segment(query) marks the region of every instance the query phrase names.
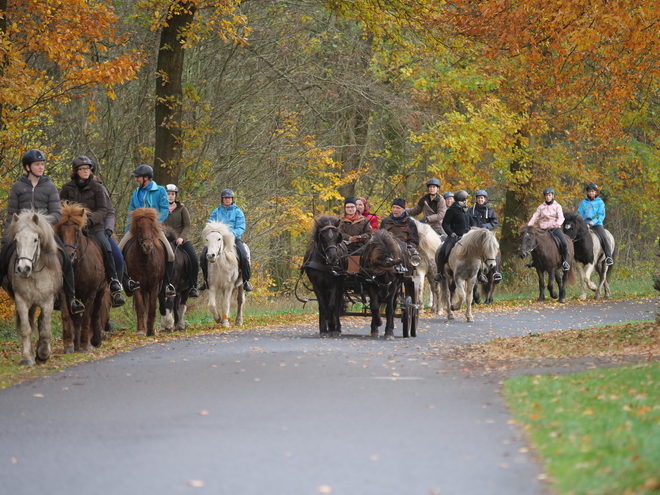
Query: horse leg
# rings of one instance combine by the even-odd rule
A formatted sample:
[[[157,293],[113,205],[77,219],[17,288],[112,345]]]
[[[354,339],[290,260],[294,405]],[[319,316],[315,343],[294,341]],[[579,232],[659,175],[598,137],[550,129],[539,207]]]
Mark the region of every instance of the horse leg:
[[[341,336],[341,324],[340,317],[343,300],[343,288],[340,283],[335,283],[331,290],[330,299],[330,304],[328,317],[329,319],[329,326],[330,336],[335,338]]]
[[[545,300],[545,295],[544,272],[540,269],[538,268],[536,269],[537,273],[539,289],[539,296],[537,300],[539,302],[544,302]]]
[[[186,331],[185,316],[187,309],[187,291],[180,296],[178,294],[175,303],[175,327],[176,331]],[[242,306],[244,300],[239,304]],[[242,308],[241,311],[242,314]]]
[[[98,348],[102,346],[104,322],[102,322],[103,305],[106,289],[103,289],[98,291],[93,302],[93,311],[90,320],[90,328],[91,338],[90,340],[91,344],[94,348]]]
[[[136,334],[139,336],[146,336],[145,317],[145,291],[146,290],[142,289],[134,293],[133,298],[137,322],[137,330]]]
[[[454,314],[451,305],[451,292],[449,286],[449,281],[446,277],[441,280],[441,300],[445,308],[447,319],[454,319]]]
[[[222,324],[222,319],[218,311],[216,301],[217,287],[213,284],[209,286],[208,295],[208,300],[207,307],[209,311],[213,317],[215,322],[219,324]]]
[[[557,272],[557,280],[559,288],[559,299],[558,299],[560,303],[566,303],[566,283],[568,276],[569,271],[562,271],[561,273]]]
[[[591,279],[591,276],[594,270],[595,269],[600,270],[600,264],[604,265],[604,258],[602,261],[596,258],[595,255],[594,263],[587,265],[584,275],[586,283],[591,291],[596,291],[597,287]],[[600,255],[600,253],[597,254]]]
[[[469,322],[473,322],[474,320],[472,312],[472,296],[474,292],[478,285],[476,282],[477,275],[475,274],[474,278],[466,282],[467,287],[465,291],[466,297],[465,295],[466,313],[466,320]]]
[[[246,296],[242,283],[237,290],[237,310],[236,315],[235,326],[243,326],[243,306],[246,300]]]
[[[380,316],[380,304],[378,294],[378,288],[373,285],[375,284],[369,284],[368,292],[369,292],[371,315],[372,313],[371,328],[371,337],[378,337],[379,333],[379,327],[382,323]]]
[[[395,283],[390,286],[389,291],[387,295],[386,302],[386,323],[384,336],[385,340],[394,340],[394,315],[396,303],[396,298],[398,297],[400,290],[400,285]]]
[[[91,334],[91,318],[92,308],[89,307],[90,301],[84,301],[88,303],[86,306],[87,309],[82,316],[79,327],[79,331],[76,335],[80,337],[78,342],[79,346],[78,351],[85,353],[89,352],[91,350],[90,346]]]
[[[75,333],[73,321],[69,313],[68,304],[62,304],[61,311],[63,345],[65,354],[74,353],[74,333]],[[64,292],[60,290],[59,298],[60,296],[60,301],[65,301]]]
[[[160,327],[162,331],[169,333],[174,330],[174,326],[175,320],[173,316],[173,312],[174,304],[176,303],[175,299],[178,298],[178,292],[176,298],[165,298],[163,291],[160,291],[158,296],[159,306],[159,311],[161,315],[161,325]]]
[[[50,300],[42,307],[40,315],[38,319],[39,338],[37,343],[36,354],[36,363],[43,364],[51,357],[51,345],[52,329],[51,325],[52,319],[54,296],[51,296]]]
[[[146,309],[147,311],[147,336],[155,336],[155,332],[156,314],[159,291],[153,289],[148,295],[148,305]]]
[[[547,287],[549,291],[552,298],[557,300],[558,295],[554,287],[555,280],[559,286],[560,272],[556,269],[551,269],[548,273],[548,283]]]
[[[24,365],[31,366],[35,364],[32,352],[31,343],[32,328],[30,324],[30,312],[26,303],[20,295],[15,294],[16,318],[16,329],[18,337],[21,339],[22,347],[21,359],[19,364]]]
[[[456,286],[453,296],[451,299],[451,306],[453,311],[458,311],[461,307],[466,299],[466,294],[467,290],[465,280],[459,277],[454,279]]]

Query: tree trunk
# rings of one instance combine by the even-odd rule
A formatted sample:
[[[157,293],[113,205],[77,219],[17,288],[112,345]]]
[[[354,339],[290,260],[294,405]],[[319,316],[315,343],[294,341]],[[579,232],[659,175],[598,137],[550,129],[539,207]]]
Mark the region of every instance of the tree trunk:
[[[194,5],[186,0],[175,0],[170,9],[171,17],[168,21],[168,25],[162,28],[157,64],[155,121],[156,127],[154,167],[154,179],[160,185],[177,182],[180,171],[180,160],[182,155],[181,128],[183,91],[182,90],[182,76],[184,68],[184,52],[183,43],[185,39],[183,33],[185,29],[193,20],[196,9]]]

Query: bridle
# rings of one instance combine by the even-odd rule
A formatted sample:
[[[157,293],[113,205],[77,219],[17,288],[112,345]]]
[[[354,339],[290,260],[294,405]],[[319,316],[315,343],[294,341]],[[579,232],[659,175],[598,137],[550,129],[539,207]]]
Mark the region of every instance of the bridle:
[[[321,239],[320,234],[326,232],[330,230],[334,232],[334,233],[338,233],[338,228],[333,225],[328,225],[319,230],[319,242],[317,242],[317,247],[321,254],[325,261],[325,264],[332,267],[337,266],[340,258],[338,252],[339,247],[337,244],[329,245],[325,246],[320,240]],[[337,260],[337,262],[333,261],[330,257],[331,253],[330,252],[332,249],[334,252],[334,260]],[[332,238],[332,234],[330,237]]]
[[[81,236],[81,230],[75,222],[67,222],[61,225],[66,226],[75,226],[76,228],[75,245],[68,244],[64,244],[64,248],[69,248],[73,251],[68,255],[73,263],[76,259],[76,255],[78,250],[78,246]],[[80,260],[84,257],[85,253],[79,258]]]
[[[23,256],[16,256],[14,264],[17,265],[22,260],[26,260],[30,262],[32,273],[36,273],[40,271],[35,269],[36,262],[39,258],[41,249],[41,237],[37,235],[37,241],[38,239],[37,245],[31,258]],[[18,250],[18,241],[14,239],[14,242],[17,246],[17,252]]]

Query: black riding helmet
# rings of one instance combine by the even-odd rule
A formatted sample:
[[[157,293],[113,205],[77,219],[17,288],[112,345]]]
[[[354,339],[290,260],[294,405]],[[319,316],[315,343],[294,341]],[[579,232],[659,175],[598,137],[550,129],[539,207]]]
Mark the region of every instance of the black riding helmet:
[[[486,190],[482,189],[478,190],[477,190],[475,194],[475,197],[482,196],[488,199],[488,194]]]
[[[151,179],[153,178],[153,168],[150,166],[145,164],[141,164],[143,165],[140,165],[133,171],[131,175],[135,177],[147,177]]]
[[[427,181],[426,186],[428,187],[434,185],[432,186],[436,186],[440,189],[441,185],[440,181],[436,178],[432,178]]]
[[[545,195],[550,193],[551,194],[554,196],[555,196],[555,190],[552,188],[548,187],[543,190],[543,194],[545,197]]]
[[[46,161],[46,157],[40,150],[36,149],[31,149],[22,156],[22,162],[23,166],[28,166],[35,162],[40,161]]]
[[[595,183],[591,182],[593,183],[589,183],[585,188],[585,192],[588,192],[589,190],[593,190],[597,192],[598,194],[599,190],[598,186]]]
[[[469,195],[468,194],[465,190],[458,190],[454,195],[454,200],[458,202],[462,202],[466,201]]]
[[[85,156],[77,156],[72,162],[72,167],[74,171],[78,168],[83,165],[89,165],[92,172],[93,173],[95,172],[95,168],[96,168],[93,161],[89,158]]]

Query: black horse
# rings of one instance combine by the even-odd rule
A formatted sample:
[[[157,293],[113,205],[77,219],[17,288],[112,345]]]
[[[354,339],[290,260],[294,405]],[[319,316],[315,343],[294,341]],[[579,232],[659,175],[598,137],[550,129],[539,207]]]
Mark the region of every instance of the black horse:
[[[488,305],[493,302],[493,295],[495,287],[501,280],[501,276],[496,279],[495,277],[495,273],[501,273],[502,270],[500,253],[498,253],[498,257],[496,261],[496,266],[486,271],[487,283],[479,283],[474,286],[473,295],[473,301],[476,305],[481,303],[481,297],[483,294],[484,300],[484,304]]]
[[[378,230],[366,246],[361,256],[360,265],[367,281],[363,286],[367,289],[370,299],[370,307],[372,316],[371,327],[371,337],[378,337],[379,327],[383,324],[380,315],[380,304],[386,304],[386,324],[384,338],[388,340],[394,339],[394,316],[397,297],[401,290],[406,274],[410,274],[409,259],[406,245],[384,230]]]
[[[548,283],[547,287],[552,297],[563,303],[566,299],[566,282],[572,282],[576,279],[572,268],[566,272],[562,268],[563,259],[558,247],[551,233],[536,227],[526,226],[520,229],[521,241],[520,258],[525,259],[531,252],[533,265],[537,272],[539,285],[539,295],[538,302],[545,301],[544,274],[548,274]],[[567,261],[570,263],[574,253],[573,243],[568,237],[567,240],[569,257]],[[558,284],[559,294],[557,295],[553,285],[553,279]]]
[[[330,337],[338,337],[341,333],[340,315],[342,308],[344,289],[344,277],[346,258],[346,248],[342,240],[342,236],[338,229],[339,225],[339,217],[325,215],[315,219],[312,231],[312,240],[306,252],[301,270],[305,272],[311,283],[318,302],[319,310],[319,329],[321,338]]]
[[[191,264],[187,254],[175,244],[177,236],[169,227],[161,226],[175,254],[175,258],[171,280],[176,290],[176,296],[171,298],[166,298],[162,289],[159,295],[159,309],[161,316],[161,329],[166,332],[177,331],[185,331],[186,327],[185,322],[185,315],[187,308],[187,300],[189,296],[189,291],[192,287],[190,274]]]

